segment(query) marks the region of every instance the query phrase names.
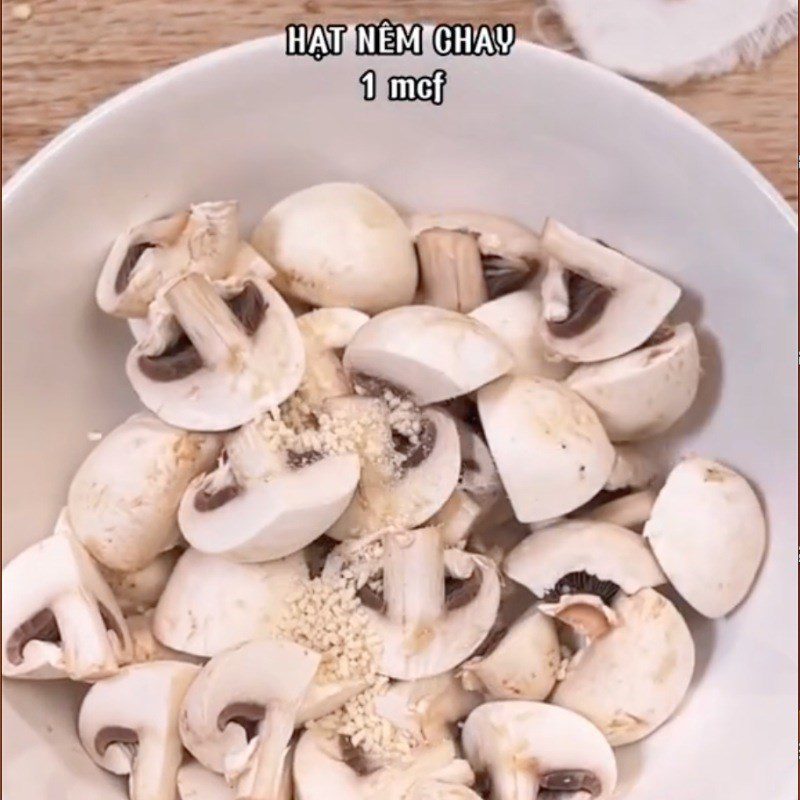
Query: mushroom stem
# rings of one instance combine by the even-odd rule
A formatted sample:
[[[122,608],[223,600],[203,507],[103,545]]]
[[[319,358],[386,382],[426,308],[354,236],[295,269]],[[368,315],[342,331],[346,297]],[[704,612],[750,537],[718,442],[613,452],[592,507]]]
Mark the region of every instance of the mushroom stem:
[[[289,743],[293,734],[295,723],[295,709],[270,706],[267,710],[265,717],[260,725],[259,740],[254,754],[236,785],[236,796],[240,798],[253,798],[253,800],[280,800],[281,787]]]
[[[549,322],[561,322],[567,319],[570,313],[568,289],[566,271],[563,265],[554,258],[550,258],[546,272],[542,280],[541,289],[543,301],[543,318]]]
[[[243,481],[268,480],[287,470],[284,454],[272,446],[257,422],[244,425],[229,438],[226,444],[226,448],[234,473],[238,479]]]
[[[212,368],[240,362],[250,345],[246,332],[224,301],[216,292],[211,281],[198,273],[188,273],[178,280],[165,292],[165,298],[181,325],[183,330],[197,350],[206,366]]]
[[[166,796],[165,792],[171,791],[175,776],[183,758],[183,749],[177,737],[164,741],[156,737],[143,736],[136,746],[136,752],[133,758],[129,781],[129,793],[131,800],[144,800]]]
[[[439,530],[435,526],[412,531],[391,532],[387,534],[385,542],[384,581],[384,593],[387,605],[387,616],[394,622],[402,624],[407,632],[406,646],[410,653],[417,652],[428,644],[433,633],[430,625],[441,615],[445,600],[445,575],[443,549]]]
[[[97,604],[83,593],[62,595],[54,601],[52,608],[61,638],[64,666],[68,675],[77,681],[87,677],[97,678],[115,673],[118,667],[118,662],[107,631]]]
[[[527,768],[521,768],[513,760],[509,769],[499,769],[492,772],[492,792],[491,797],[495,800],[518,800],[522,798],[536,798],[539,792],[540,784],[538,775],[535,771],[532,764],[526,764]]]

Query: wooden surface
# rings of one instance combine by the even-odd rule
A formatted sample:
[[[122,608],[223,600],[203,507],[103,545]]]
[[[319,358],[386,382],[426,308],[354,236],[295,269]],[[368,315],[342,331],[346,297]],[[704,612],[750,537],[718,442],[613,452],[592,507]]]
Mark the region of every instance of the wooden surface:
[[[486,22],[514,22],[520,37],[533,38],[532,0],[300,0],[30,0],[30,19],[17,19],[13,9],[21,4],[2,0],[3,90],[3,179],[69,123],[120,90],[168,66],[213,49],[278,30],[290,22],[350,22],[380,19],[388,14],[395,21]],[[665,92],[666,96],[714,129],[756,165],[796,208],[797,204],[797,46],[796,42],[768,60],[757,72],[743,72]]]

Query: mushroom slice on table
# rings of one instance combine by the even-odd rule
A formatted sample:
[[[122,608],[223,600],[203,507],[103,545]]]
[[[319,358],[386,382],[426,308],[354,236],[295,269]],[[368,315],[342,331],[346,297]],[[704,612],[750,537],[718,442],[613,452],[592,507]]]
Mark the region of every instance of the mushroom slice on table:
[[[561,657],[560,646],[554,620],[535,609],[530,609],[506,629],[500,629],[491,634],[477,656],[466,662],[460,669],[460,677],[465,688],[483,693],[489,698],[496,700],[514,699],[525,700],[545,700],[555,684]]]
[[[358,330],[345,351],[344,364],[357,381],[362,375],[383,382],[411,396],[417,404],[426,405],[454,398],[472,391],[508,372],[513,367],[513,359],[507,348],[493,332],[482,323],[466,315],[432,306],[412,305],[386,311],[374,317]]]
[[[595,410],[612,441],[636,441],[663,433],[685,414],[696,397],[700,375],[700,359],[697,341],[693,328],[689,323],[682,323],[673,328],[663,325],[638,349],[616,358],[598,363],[580,365],[566,380],[567,385],[587,400]]]
[[[189,486],[180,505],[178,517],[182,533],[192,546],[205,553],[219,554],[238,561],[252,562],[278,559],[299,551],[330,528],[348,507],[358,484],[361,471],[359,457],[354,453],[326,453],[320,450],[296,451],[272,442],[257,420],[230,435],[226,443],[225,458],[213,472],[199,477]]]
[[[342,364],[341,353],[350,342],[355,334],[369,319],[368,315],[354,309],[332,307],[313,310],[298,317],[297,321],[306,349],[306,371],[298,391],[301,398],[312,408],[320,406],[326,398],[353,394],[352,383]]]
[[[485,303],[474,310],[470,315],[491,329],[513,354],[514,364],[511,374],[534,376],[562,380],[572,371],[573,364],[549,350],[542,337],[542,304],[537,287],[531,286],[511,293]]]
[[[383,647],[379,670],[389,677],[406,680],[427,677],[448,671],[471,655],[485,638],[495,621],[500,601],[500,582],[495,566],[489,559],[456,549],[447,549],[437,528],[430,527],[407,531],[390,531],[383,536],[382,588],[377,591],[368,585],[359,589],[359,595],[381,640]]]
[[[219,454],[221,439],[215,434],[187,432],[166,424],[150,414],[139,413],[132,416],[102,439],[80,466],[70,484],[67,501],[70,519],[76,534],[95,559],[108,568],[122,572],[137,572],[152,562],[162,553],[174,547],[180,541],[176,515],[181,497],[192,478],[211,467]]]
[[[478,408],[490,450],[517,518],[523,522],[536,522],[560,516],[582,505],[600,491],[611,473],[615,455],[614,450],[595,413],[585,400],[564,385],[544,378],[526,377],[505,377],[478,391]]]
[[[305,366],[305,350],[295,317],[279,293],[262,277],[254,274],[222,282],[213,282],[196,271],[177,278],[164,290],[163,297],[178,323],[179,334],[165,347],[163,341],[137,343],[127,356],[126,371],[134,389],[143,403],[166,422],[193,430],[222,431],[244,424],[289,397],[300,386]]]
[[[181,703],[190,684],[199,672],[199,667],[182,662],[160,661],[128,666],[117,675],[95,684],[84,697],[78,717],[78,731],[81,742],[88,755],[102,768],[119,775],[129,775],[129,795],[132,800],[174,800],[177,775],[184,754],[178,730],[178,717]]]
[[[474,777],[470,768],[458,755],[455,743],[447,738],[433,745],[423,745],[412,750],[409,756],[376,769],[364,764],[359,750],[349,747],[345,737],[330,737],[316,730],[308,730],[300,737],[295,751],[293,773],[297,800],[329,800],[340,797],[349,800],[409,800],[420,795],[411,794],[415,787],[431,780],[453,785],[472,783]],[[433,800],[437,795],[421,795],[427,799]]]
[[[2,571],[2,674],[7,677],[33,679],[70,678],[74,680],[91,681],[116,673],[120,665],[130,660],[132,649],[130,634],[116,599],[91,557],[71,533],[63,510],[52,535],[36,543],[11,559]]]
[[[462,742],[466,755],[477,776],[479,790],[485,788],[485,797],[495,800],[527,800],[544,797],[607,800],[612,797],[617,782],[617,767],[612,749],[595,726],[578,714],[540,702],[509,700],[486,703],[471,713],[463,727]]]
[[[750,590],[763,557],[766,545],[766,521],[759,500],[749,483],[735,471],[717,462],[701,458],[689,458],[678,464],[672,471],[658,497],[644,532],[660,564],[676,589],[689,604],[706,617],[717,618],[726,615],[739,605]]]
[[[573,656],[563,679],[557,685],[550,699],[552,703],[574,710],[593,722],[614,747],[637,741],[651,733],[673,715],[688,689],[694,669],[695,651],[690,632],[683,618],[670,601],[651,588],[645,588],[631,596],[619,594],[611,607],[619,624],[602,637],[590,642]]]
[[[549,219],[545,225],[541,242],[543,250],[548,256],[545,274],[541,284],[544,323],[541,329],[545,343],[556,353],[574,362],[595,362],[613,358],[628,352],[644,343],[656,330],[678,301],[681,291],[676,284],[606,245],[580,235],[555,220]]]
[[[422,524],[437,512],[447,501],[455,489],[459,478],[461,462],[458,432],[454,421],[447,413],[434,408],[409,410],[409,419],[402,424],[393,424],[392,416],[384,401],[377,398],[354,396],[328,399],[323,408],[335,427],[347,431],[360,458],[361,466],[360,481],[350,504],[328,531],[328,535],[339,540],[358,537],[391,525],[410,527]]]
[[[213,279],[225,278],[235,265],[239,253],[238,206],[234,200],[193,204],[189,210],[136,226],[123,232],[116,240],[103,266],[96,290],[96,300],[101,309],[116,316],[134,318],[146,317],[150,305],[164,287],[179,276],[195,270]],[[268,277],[271,271],[267,264],[262,264]]]
[[[298,553],[284,559],[257,564],[241,564],[219,556],[205,554],[190,548],[180,558],[156,607],[153,628],[157,639],[172,649],[209,658],[226,649],[269,634],[287,611],[291,596],[296,593],[308,576],[308,568],[302,554]]]
[[[408,217],[408,224],[416,243],[421,279],[420,294],[423,302],[467,313],[481,303],[519,289],[534,275],[539,265],[539,236],[511,219],[488,214],[471,212],[435,214],[414,214]]]
[[[291,642],[262,639],[252,641],[214,657],[204,666],[184,697],[179,720],[180,735],[185,747],[206,768],[224,775],[235,790],[235,797],[251,800],[277,800],[284,785],[290,744],[299,708],[320,664],[319,654]]]
[[[115,595],[122,611],[126,614],[140,614],[155,607],[182,552],[180,548],[174,548],[161,554],[146,566],[138,570],[130,572],[120,572],[100,566],[101,572]]]
[[[179,768],[177,776],[177,784],[178,796],[180,800],[236,800],[234,789],[228,785],[224,777],[208,769],[193,759]]]
[[[275,283],[281,291],[317,306],[348,306],[371,313],[412,302],[418,279],[418,268],[409,231],[398,214],[383,198],[364,186],[350,183],[327,183],[309,187],[284,198],[268,211],[252,234],[252,245],[278,270]]]

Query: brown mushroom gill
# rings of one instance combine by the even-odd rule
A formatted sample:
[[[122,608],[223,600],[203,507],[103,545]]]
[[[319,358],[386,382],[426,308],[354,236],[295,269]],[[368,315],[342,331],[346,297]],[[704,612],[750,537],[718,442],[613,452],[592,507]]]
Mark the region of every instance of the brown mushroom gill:
[[[387,608],[385,598],[382,592],[372,588],[368,583],[357,590],[357,595],[362,604],[366,607],[384,614]],[[382,571],[374,576],[382,579]]]
[[[263,704],[252,702],[233,702],[222,709],[217,720],[217,728],[221,733],[230,724],[236,724],[243,728],[248,742],[257,736],[259,732],[259,727],[264,720],[266,708]]]
[[[309,577],[313,579],[321,576],[328,556],[339,543],[339,542],[324,534],[302,550],[309,573]]]
[[[611,580],[602,580],[596,576],[585,571],[575,571],[560,578],[553,588],[544,595],[543,600],[549,603],[557,603],[564,595],[585,594],[590,594],[598,597],[608,606],[621,588]]]
[[[13,666],[20,666],[24,660],[24,649],[29,642],[34,640],[48,642],[57,644],[61,642],[59,629],[53,612],[49,608],[38,612],[18,626],[11,634],[6,645],[6,657]]]
[[[366,776],[375,772],[378,769],[370,763],[366,754],[362,748],[353,744],[349,736],[340,735],[339,740],[343,764],[344,763],[359,776]]]
[[[592,797],[600,795],[602,791],[602,786],[596,775],[589,770],[569,769],[552,771],[541,776],[540,781],[540,791],[537,800],[562,800],[564,793],[588,792]]]
[[[538,262],[533,263],[530,270],[522,269],[516,264],[500,256],[494,255],[482,255],[481,258],[488,298],[492,300],[520,289],[524,287],[538,268]]]
[[[401,469],[407,470],[418,466],[429,457],[435,446],[437,438],[437,428],[430,419],[422,418],[420,432],[414,437],[409,437],[397,431],[392,431],[392,440],[395,451],[402,457]]]
[[[311,465],[318,462],[324,458],[324,454],[316,450],[296,451],[291,450],[287,452],[287,463],[290,469],[297,470]]]
[[[569,308],[569,315],[562,321],[547,321],[548,328],[553,335],[562,338],[569,338],[577,336],[589,329],[599,319],[612,295],[611,289],[573,271],[567,271],[567,288]]]
[[[203,488],[196,493],[194,499],[194,507],[199,512],[208,512],[213,511],[223,506],[241,494],[242,488],[239,484],[233,483],[219,488],[212,491],[207,488]]]
[[[95,737],[94,744],[95,750],[100,756],[104,756],[109,746],[113,744],[131,745],[135,746],[139,744],[139,737],[136,731],[130,728],[122,726],[107,726],[100,729]]]
[[[133,273],[143,253],[149,249],[158,246],[150,242],[140,242],[129,246],[121,263],[115,279],[114,288],[116,293],[120,294],[128,287]]]
[[[467,579],[460,579],[452,577],[447,577],[445,581],[445,604],[448,610],[454,610],[465,606],[477,597],[482,585],[483,576],[480,570],[475,567],[472,573]]]
[[[156,382],[169,382],[185,378],[203,367],[202,357],[183,331],[161,354],[150,356],[140,356],[138,360],[139,368],[145,376]],[[256,285],[248,280],[239,293],[226,300],[226,304],[249,336],[253,336],[262,323],[268,307],[267,303]]]

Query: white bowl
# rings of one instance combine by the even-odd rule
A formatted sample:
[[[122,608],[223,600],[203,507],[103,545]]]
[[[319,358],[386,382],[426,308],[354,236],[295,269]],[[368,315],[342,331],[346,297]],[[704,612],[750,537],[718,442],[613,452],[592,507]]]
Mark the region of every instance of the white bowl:
[[[270,38],[223,50],[166,72],[111,101],[68,130],[20,171],[5,187],[3,244],[4,424],[3,428],[5,559],[50,532],[74,469],[91,447],[87,432],[108,430],[138,406],[122,370],[130,336],[124,325],[100,314],[92,299],[97,270],[113,238],[122,228],[200,199],[238,198],[249,227],[275,199],[301,187],[325,180],[363,181],[402,207],[431,210],[470,207],[512,215],[537,229],[550,214],[672,275],[687,289],[678,314],[699,323],[706,378],[700,400],[671,452],[698,452],[727,461],[756,481],[768,510],[771,530],[768,559],[750,599],[729,618],[713,624],[690,614],[700,656],[693,687],[678,716],[640,745],[621,749],[621,796],[633,800],[694,800],[701,798],[792,800],[795,786],[796,630],[796,345],[796,216],[750,165],[699,124],[643,88],[579,60],[523,43],[506,59],[439,59],[433,56],[371,60],[347,55],[321,62],[284,56],[282,38]],[[3,791],[6,800],[77,800],[125,797],[124,784],[90,765],[74,735],[78,695],[67,684],[5,682]],[[444,106],[362,101],[358,76],[370,66],[385,76],[428,72],[445,65],[449,75]]]

